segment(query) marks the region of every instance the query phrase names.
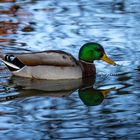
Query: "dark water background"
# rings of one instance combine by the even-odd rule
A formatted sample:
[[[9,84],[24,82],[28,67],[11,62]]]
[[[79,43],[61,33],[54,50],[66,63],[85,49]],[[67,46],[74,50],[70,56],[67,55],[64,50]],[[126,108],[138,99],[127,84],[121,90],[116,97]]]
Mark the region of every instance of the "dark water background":
[[[121,66],[114,67],[100,61],[96,62],[97,68],[97,74],[96,81],[90,90],[78,90],[82,81],[78,81],[50,83],[37,82],[33,83],[29,80],[17,78],[11,78],[10,73],[1,61],[0,64],[0,140],[23,139],[23,140],[56,139],[68,139],[72,140],[77,139],[91,140],[96,139],[129,139],[131,140],[140,138],[140,65],[139,61],[140,57],[140,0],[64,0],[60,1],[54,0],[0,0],[0,48],[5,52],[30,52],[41,51],[49,49],[60,49],[72,53],[76,58],[80,47],[86,42],[93,41],[101,43],[109,56],[115,60]],[[40,88],[47,91],[39,90]],[[102,95],[106,92],[106,96]]]

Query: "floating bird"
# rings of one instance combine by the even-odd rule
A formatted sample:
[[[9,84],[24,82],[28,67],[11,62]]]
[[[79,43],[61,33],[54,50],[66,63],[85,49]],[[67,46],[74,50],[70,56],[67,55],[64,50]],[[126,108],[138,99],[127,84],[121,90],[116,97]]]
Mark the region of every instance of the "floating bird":
[[[21,54],[3,54],[1,51],[0,56],[1,60],[2,60],[12,73],[14,75],[24,77],[39,79],[57,80],[64,79],[76,79],[88,77],[97,75],[96,74],[96,69],[94,63],[95,60],[101,60],[105,61],[110,64],[115,65],[117,64],[114,61],[107,57],[103,47],[99,44],[97,43],[91,42],[83,45],[79,51],[79,60],[78,60],[70,54],[66,52],[58,50],[51,50],[40,52],[29,53]]]

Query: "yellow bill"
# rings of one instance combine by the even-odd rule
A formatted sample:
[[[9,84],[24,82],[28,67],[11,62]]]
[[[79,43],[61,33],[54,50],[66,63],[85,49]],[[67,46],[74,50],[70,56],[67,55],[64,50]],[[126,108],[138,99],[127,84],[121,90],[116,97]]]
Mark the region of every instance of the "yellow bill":
[[[116,64],[114,61],[109,58],[108,58],[106,54],[105,53],[101,59],[102,60],[106,62],[115,66]]]
[[[113,88],[101,90],[102,94],[104,97],[104,98],[112,91],[117,89],[115,88],[114,86]]]

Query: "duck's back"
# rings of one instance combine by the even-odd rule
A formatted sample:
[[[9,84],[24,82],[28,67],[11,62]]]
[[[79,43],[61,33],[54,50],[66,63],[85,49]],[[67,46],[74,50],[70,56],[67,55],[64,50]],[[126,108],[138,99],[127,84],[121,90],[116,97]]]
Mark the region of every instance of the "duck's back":
[[[50,50],[52,51],[47,51],[34,53],[22,54],[18,54],[14,55],[17,59],[21,61],[25,66],[20,70],[13,72],[13,74],[18,76],[34,78],[41,79],[57,80],[62,79],[75,79],[82,78],[82,71],[81,66],[80,66],[78,61],[70,54],[63,51],[54,51]]]
[[[17,54],[14,55],[24,64],[28,66],[46,65],[59,66],[76,66],[77,64],[77,62],[75,58],[70,54],[63,51],[55,50],[50,50],[52,51],[48,51],[33,53]]]

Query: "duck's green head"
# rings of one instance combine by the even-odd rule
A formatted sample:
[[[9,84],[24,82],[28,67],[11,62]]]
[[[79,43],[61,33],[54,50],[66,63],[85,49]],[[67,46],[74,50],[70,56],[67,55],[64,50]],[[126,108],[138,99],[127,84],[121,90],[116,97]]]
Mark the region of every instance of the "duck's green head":
[[[104,49],[101,45],[97,43],[91,42],[92,43],[87,43],[82,46],[79,52],[79,60],[85,61],[86,62],[93,63],[94,60],[101,60],[105,61],[110,64],[115,65],[117,64],[114,62],[114,61],[107,57],[106,53],[105,53]]]

